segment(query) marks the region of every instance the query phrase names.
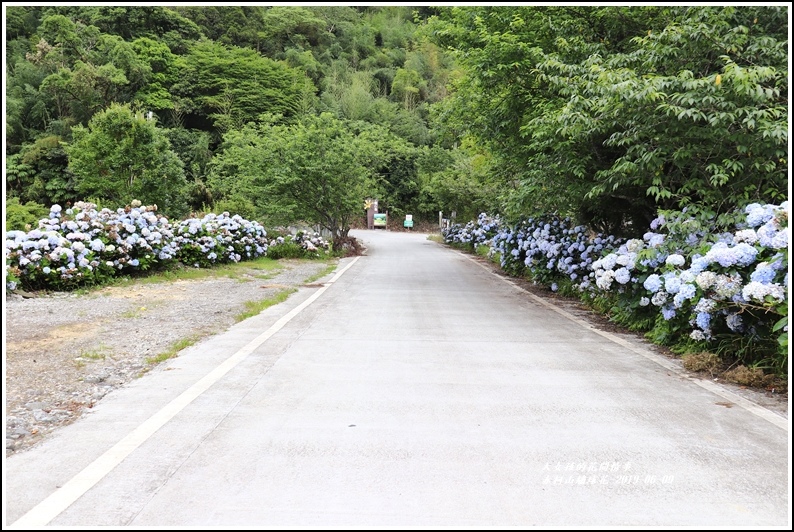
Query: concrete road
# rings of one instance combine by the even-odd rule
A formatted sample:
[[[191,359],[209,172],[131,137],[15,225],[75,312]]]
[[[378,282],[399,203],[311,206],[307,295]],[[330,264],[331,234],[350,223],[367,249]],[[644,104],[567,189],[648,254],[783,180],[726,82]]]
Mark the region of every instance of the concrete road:
[[[458,528],[660,526],[791,528],[789,429],[787,420],[708,384],[686,378],[650,350],[601,332],[512,286],[466,256],[425,239],[427,235],[366,231],[356,233],[370,249],[365,257],[344,260],[323,287],[305,287],[287,301],[194,346],[146,376],[108,395],[92,412],[30,450],[6,459],[4,466],[5,525],[9,528],[78,526],[316,528]]]

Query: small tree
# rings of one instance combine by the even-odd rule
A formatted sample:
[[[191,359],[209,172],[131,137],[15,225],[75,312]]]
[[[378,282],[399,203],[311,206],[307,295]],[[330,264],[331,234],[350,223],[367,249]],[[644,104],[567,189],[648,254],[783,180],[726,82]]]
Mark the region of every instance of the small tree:
[[[223,150],[213,158],[210,185],[218,199],[237,201],[247,198],[253,199],[259,209],[259,214],[281,222],[300,220],[321,226],[331,232],[335,248],[339,249],[347,242],[351,223],[361,213],[364,199],[372,189],[371,170],[367,165],[367,139],[354,133],[345,121],[337,120],[329,112],[318,116],[307,116],[290,125],[263,124],[257,127],[251,126],[225,134]]]
[[[136,198],[146,204],[156,204],[171,216],[177,216],[185,213],[186,207],[184,195],[185,179],[182,162],[170,148],[170,144],[164,131],[156,127],[155,122],[144,117],[143,113],[133,112],[128,105],[113,104],[109,108],[93,117],[87,127],[77,126],[73,128],[73,142],[66,149],[69,160],[69,168],[77,178],[77,190],[87,198],[96,198],[121,206]]]

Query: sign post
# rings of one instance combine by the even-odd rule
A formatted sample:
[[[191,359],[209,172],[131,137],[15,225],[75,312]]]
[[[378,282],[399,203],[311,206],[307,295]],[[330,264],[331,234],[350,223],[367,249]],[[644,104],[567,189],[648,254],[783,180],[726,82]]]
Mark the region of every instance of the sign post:
[[[405,228],[412,229],[413,225],[412,215],[408,214],[406,214],[404,225]]]
[[[375,213],[373,217],[373,224],[375,229],[380,228],[387,228],[387,213]]]

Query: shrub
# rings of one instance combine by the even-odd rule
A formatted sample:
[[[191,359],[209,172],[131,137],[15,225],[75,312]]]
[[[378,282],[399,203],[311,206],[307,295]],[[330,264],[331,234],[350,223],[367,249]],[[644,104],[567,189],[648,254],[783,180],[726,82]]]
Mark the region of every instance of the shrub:
[[[48,211],[47,207],[41,204],[31,201],[21,204],[19,198],[13,197],[7,199],[5,209],[6,230],[28,230],[38,222],[38,220],[47,215]]]

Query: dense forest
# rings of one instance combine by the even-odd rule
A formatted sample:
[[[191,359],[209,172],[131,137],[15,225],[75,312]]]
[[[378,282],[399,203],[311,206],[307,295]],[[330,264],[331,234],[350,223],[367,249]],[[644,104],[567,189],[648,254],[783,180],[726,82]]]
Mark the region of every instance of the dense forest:
[[[784,6],[660,6],[610,7],[575,6],[359,7],[337,6],[6,6],[6,219],[8,229],[47,213],[50,205],[90,201],[113,209],[139,199],[175,219],[198,213],[230,211],[270,226],[300,220],[343,228],[362,213],[365,197],[378,197],[382,210],[432,221],[440,210],[467,220],[484,211],[515,217],[541,212],[570,216],[596,230],[628,235],[648,225],[659,209],[686,208],[718,216],[750,202],[779,202],[788,196],[788,12]]]

